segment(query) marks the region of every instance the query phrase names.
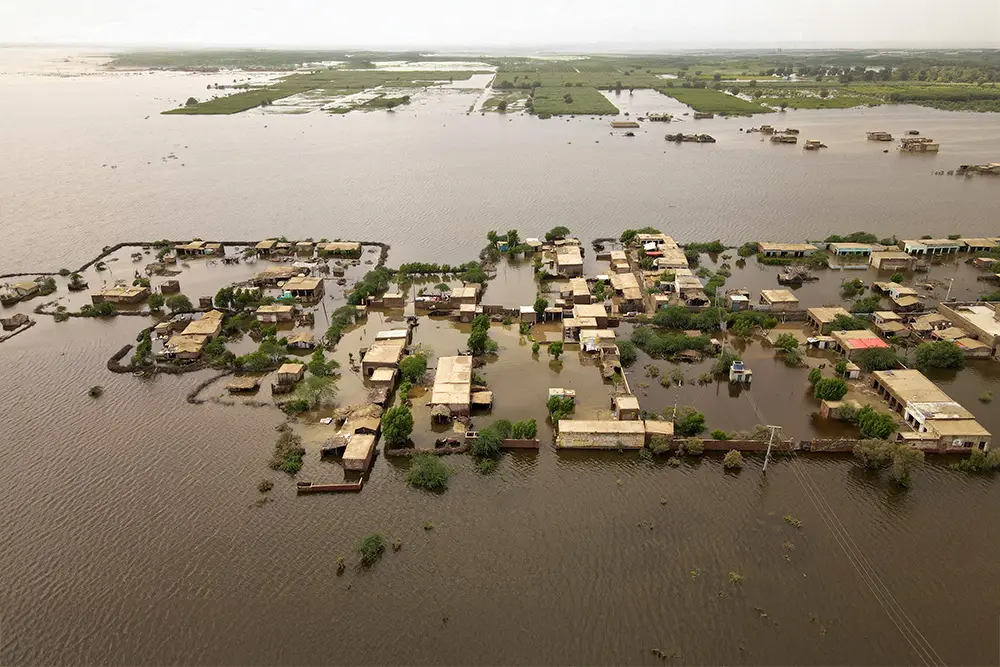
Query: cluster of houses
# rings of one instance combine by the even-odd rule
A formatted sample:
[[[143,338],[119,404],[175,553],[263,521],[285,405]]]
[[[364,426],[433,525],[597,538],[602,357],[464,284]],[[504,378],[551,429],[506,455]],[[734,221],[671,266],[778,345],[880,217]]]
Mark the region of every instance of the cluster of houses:
[[[211,310],[200,315],[196,320],[189,315],[176,316],[170,320],[157,324],[154,328],[153,333],[157,338],[166,339],[160,356],[164,359],[171,360],[194,360],[199,359],[206,345],[213,340],[221,333],[223,322],[223,313],[216,310]]]
[[[863,268],[869,265],[885,270],[910,270],[916,267],[917,258],[989,251],[1000,246],[1000,237],[968,238],[949,239],[945,238],[909,239],[899,240],[896,247],[875,244],[840,242],[824,244],[806,243],[771,243],[759,242],[756,247],[761,256],[772,258],[805,258],[825,248],[835,263],[849,265],[844,268],[850,268],[852,264]]]

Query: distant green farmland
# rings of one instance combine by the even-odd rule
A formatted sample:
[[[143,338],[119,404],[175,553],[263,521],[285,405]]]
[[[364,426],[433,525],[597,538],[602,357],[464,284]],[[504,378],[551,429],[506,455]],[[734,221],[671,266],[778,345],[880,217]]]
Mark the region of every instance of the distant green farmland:
[[[672,97],[700,112],[727,115],[750,115],[760,113],[770,113],[772,109],[767,108],[755,102],[751,102],[716,90],[705,88],[696,88],[660,87],[659,92]]]
[[[534,96],[533,109],[535,114],[566,115],[616,115],[620,112],[617,107],[609,101],[594,87],[542,87],[534,89]]]

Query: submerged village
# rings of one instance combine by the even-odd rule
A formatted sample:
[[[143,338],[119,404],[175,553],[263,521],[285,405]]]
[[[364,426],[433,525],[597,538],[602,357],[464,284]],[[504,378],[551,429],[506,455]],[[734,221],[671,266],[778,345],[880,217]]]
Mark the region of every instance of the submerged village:
[[[471,455],[479,472],[488,474],[508,449],[532,455],[592,449],[681,465],[685,458],[719,451],[727,471],[785,455],[853,453],[866,468],[888,470],[893,481],[906,487],[925,454],[952,457],[955,467],[980,471],[1000,468],[989,433],[968,408],[939,387],[934,374],[1000,362],[1000,237],[882,239],[860,232],[813,242],[680,243],[656,228],[628,229],[616,238],[595,239],[587,246],[564,226],[524,239],[518,230],[489,233],[479,259],[456,265],[411,263],[389,268],[390,246],[384,242],[272,238],[238,241],[161,241],[118,244],[77,270],[4,276],[1,342],[25,334],[43,317],[70,327],[75,318],[123,318],[135,323],[135,338],[109,348],[108,371],[144,376],[197,373],[186,400],[283,410],[273,457],[260,468],[283,471],[299,493],[360,491],[378,456],[409,458],[408,484],[432,491],[448,486],[444,455]],[[802,393],[799,405],[777,404],[768,381]],[[735,404],[746,406],[753,418],[724,430],[720,427]],[[986,384],[975,400],[987,405],[994,396]],[[262,479],[262,494],[282,480]],[[88,389],[94,400],[103,400],[98,383]]]

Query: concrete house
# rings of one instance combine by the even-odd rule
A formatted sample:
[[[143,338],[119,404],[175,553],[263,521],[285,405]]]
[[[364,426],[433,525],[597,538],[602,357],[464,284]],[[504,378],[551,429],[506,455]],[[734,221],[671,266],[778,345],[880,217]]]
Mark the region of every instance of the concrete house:
[[[330,242],[318,245],[320,253],[329,256],[336,257],[357,258],[361,256],[362,252],[362,247],[360,243],[356,242]]]
[[[760,304],[770,306],[769,310],[778,312],[799,310],[799,300],[791,291],[784,289],[773,289],[769,290],[761,290]]]
[[[98,291],[91,294],[92,303],[95,305],[103,303],[122,304],[135,304],[143,302],[149,297],[150,293],[148,288],[141,286],[116,286]]]
[[[295,299],[303,301],[316,301],[323,297],[324,291],[324,286],[322,278],[303,276],[296,276],[286,281],[282,287],[283,291],[292,295]]]
[[[257,320],[263,323],[274,323],[291,321],[294,317],[295,309],[293,305],[287,304],[276,304],[259,306],[255,311],[255,316]]]
[[[277,384],[286,387],[292,386],[303,378],[306,366],[301,363],[285,363],[280,366],[276,373],[276,380]]]
[[[188,243],[174,245],[174,251],[177,256],[195,257],[200,256],[219,256],[224,255],[224,248],[222,244],[218,243],[210,243],[198,240],[194,240]]]
[[[887,349],[891,346],[881,338],[869,330],[832,331],[830,335],[835,340],[834,349],[845,356],[849,360],[853,360],[858,352],[869,349]]]
[[[869,263],[875,268],[879,270],[892,271],[912,271],[916,266],[917,258],[905,252],[897,251],[871,252]]]
[[[575,277],[583,275],[583,260],[581,247],[577,245],[561,246],[556,250],[555,268],[558,273],[568,277]]]
[[[815,328],[822,334],[829,334],[833,327],[834,320],[840,315],[850,317],[850,313],[843,308],[839,307],[816,307],[807,309],[807,321],[811,327]]]
[[[625,421],[638,420],[640,412],[639,402],[637,396],[630,395],[616,395],[612,397],[612,408],[616,418],[621,421]]]
[[[213,340],[221,331],[223,320],[223,314],[219,311],[213,310],[203,314],[199,319],[191,321],[183,330],[181,336],[204,336],[209,341]]]
[[[470,412],[472,376],[472,356],[453,356],[439,358],[429,404],[432,408],[440,406],[446,407],[452,416],[468,416]]]
[[[855,259],[861,259],[867,261],[873,252],[872,246],[868,244],[856,243],[848,243],[830,243],[828,246],[829,251],[837,258]]]
[[[996,305],[990,306],[979,303],[965,305],[957,304],[947,305],[941,304],[938,308],[939,313],[944,317],[950,319],[953,324],[969,332],[972,336],[995,352],[1000,351],[1000,306]]]
[[[379,341],[371,345],[364,354],[362,358],[362,373],[364,377],[370,377],[377,368],[397,368],[399,363],[403,356],[405,347],[405,341],[395,340]]]
[[[558,433],[555,447],[562,449],[606,449],[611,450],[626,449],[637,450],[645,447],[646,429],[644,422],[639,420],[574,420],[564,419],[558,421]]]
[[[807,257],[815,253],[818,249],[815,245],[809,244],[770,243],[758,242],[758,253],[766,257],[789,258],[796,258]]]
[[[898,243],[899,248],[904,252],[916,256],[954,254],[965,248],[965,244],[958,240],[944,239],[924,239],[912,240],[900,240]]]

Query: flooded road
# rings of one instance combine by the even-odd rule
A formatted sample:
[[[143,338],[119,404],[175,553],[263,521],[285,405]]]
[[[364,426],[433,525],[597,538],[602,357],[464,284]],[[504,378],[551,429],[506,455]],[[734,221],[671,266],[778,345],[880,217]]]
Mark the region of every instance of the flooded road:
[[[0,535],[0,664],[649,664],[921,664],[921,654],[896,627],[909,618],[944,663],[996,665],[1000,535],[989,522],[1000,506],[997,480],[963,475],[932,458],[904,493],[839,456],[778,458],[764,477],[754,455],[740,474],[725,474],[717,457],[672,466],[642,462],[635,453],[556,453],[543,401],[550,385],[576,388],[579,417],[606,411],[610,387],[576,350],[568,349],[560,365],[533,355],[515,325],[490,329],[501,354],[478,371],[497,393],[491,420],[536,418],[542,443],[539,452],[506,454],[493,476],[478,475],[467,456],[444,459],[457,472],[442,495],[407,488],[406,461],[377,458],[361,494],[296,497],[292,479],[266,468],[283,415],[271,407],[190,405],[184,394],[214,371],[146,379],[108,373],[105,361],[147,322],[134,316],[105,321],[40,317],[35,328],[1,345]],[[628,140],[608,136],[605,121],[464,116],[474,93],[450,92],[415,115],[160,117],[156,113],[205,86],[203,75],[146,75],[63,78],[4,74],[0,80],[6,123],[0,130],[13,169],[0,170],[8,242],[0,252],[2,271],[79,265],[116,240],[170,236],[358,237],[391,242],[390,267],[408,260],[466,261],[476,256],[488,229],[519,228],[525,237],[564,223],[587,240],[651,223],[680,239],[819,238],[835,231],[994,233],[995,183],[929,176],[953,162],[995,159],[1000,131],[992,117],[911,108],[788,113],[788,120],[832,147],[818,156],[763,144],[736,131],[748,120],[698,122],[727,140],[713,146],[663,146],[659,130]],[[755,369],[755,385],[741,396],[718,384],[667,389],[644,376],[642,355],[628,377],[646,410],[694,404],[707,413],[709,428],[748,428],[762,418],[784,424],[795,438],[822,432],[802,369],[789,369],[753,343],[744,353]],[[974,398],[1000,379],[997,363],[977,362],[961,373],[933,378],[995,434],[1000,432],[1000,412]],[[863,131],[913,125],[943,141],[942,155],[918,162],[865,145]],[[337,347],[339,401],[349,402],[365,390],[345,358],[395,321],[374,312]],[[177,278],[192,300],[261,268],[191,262]],[[501,267],[483,302],[530,305],[537,290],[528,264]],[[413,339],[443,357],[465,343],[467,328],[423,317]],[[358,541],[376,530],[404,545],[370,570],[356,569]],[[142,268],[125,252],[84,276],[94,287]],[[773,288],[775,268],[734,268],[726,287]],[[836,273],[795,291],[807,306],[839,300]],[[338,474],[310,441],[301,479],[330,479]],[[978,292],[961,264],[931,270],[964,297]],[[417,447],[431,446],[427,409],[415,399]],[[332,285],[317,315],[316,331],[344,298]],[[57,295],[72,309],[87,301],[87,292],[67,295],[60,277]],[[261,478],[275,480],[270,502],[258,505]],[[702,374],[705,363],[683,366],[687,378]],[[370,267],[362,264],[347,271],[351,283]],[[86,395],[95,383],[106,389],[98,401]],[[346,574],[336,576],[339,555],[349,564]],[[893,593],[889,615],[880,583]]]

